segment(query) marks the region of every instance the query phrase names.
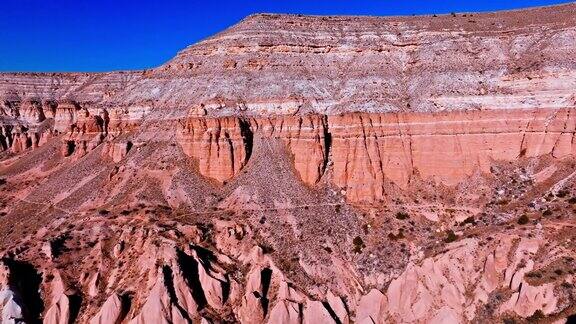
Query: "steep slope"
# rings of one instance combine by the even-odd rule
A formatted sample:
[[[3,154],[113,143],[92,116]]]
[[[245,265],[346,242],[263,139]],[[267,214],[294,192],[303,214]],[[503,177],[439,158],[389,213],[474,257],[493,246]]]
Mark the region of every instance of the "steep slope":
[[[187,48],[166,64],[152,70],[90,74],[0,73],[0,310],[2,322],[91,323],[146,323],[231,322],[254,323],[374,323],[401,322],[442,323],[516,321],[558,322],[576,314],[574,278],[576,129],[576,4],[506,12],[420,17],[313,17],[289,15],[254,15],[212,37]]]

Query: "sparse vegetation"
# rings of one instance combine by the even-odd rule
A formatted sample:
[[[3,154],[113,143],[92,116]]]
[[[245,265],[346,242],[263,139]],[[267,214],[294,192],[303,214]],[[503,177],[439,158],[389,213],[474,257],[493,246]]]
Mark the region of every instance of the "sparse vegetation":
[[[468,217],[459,224],[462,226],[463,226],[467,224],[470,224],[475,225],[476,223],[476,222],[473,216],[470,216]]]
[[[262,250],[264,254],[269,254],[274,252],[276,250],[273,247],[267,244],[259,244],[259,245]]]
[[[403,239],[405,238],[404,233],[404,232],[401,228],[398,233],[399,234],[393,234],[395,233],[391,232],[388,234],[388,238],[391,240],[396,240]]]
[[[365,245],[361,237],[360,236],[356,236],[353,240],[353,246],[354,244],[353,251],[356,253],[361,253],[363,248],[365,247]]]
[[[563,274],[563,271],[561,269],[557,269],[553,271],[555,272],[554,273],[559,276]]]
[[[506,324],[516,324],[516,321],[514,319],[510,318],[505,318],[504,320],[503,318],[503,323]]]
[[[405,220],[409,218],[409,215],[405,212],[400,211],[398,212],[397,212],[395,217],[397,218],[395,219],[401,220]]]
[[[520,152],[519,157],[524,157],[526,155],[527,149],[528,148],[523,148]]]
[[[527,215],[524,214],[518,218],[517,223],[520,225],[524,225],[528,223],[529,221],[529,219]]]
[[[450,243],[455,241],[459,238],[458,237],[453,230],[450,230],[446,231],[446,236],[444,240],[445,243]]]
[[[99,215],[104,215],[102,216],[107,215],[110,213],[109,211],[105,209],[102,209],[98,211]]]
[[[544,217],[545,216],[551,216],[553,214],[552,210],[548,209],[547,209],[542,213]]]
[[[531,316],[527,318],[527,321],[530,322],[538,322],[544,318],[545,316],[542,310],[536,310]]]
[[[542,274],[536,271],[533,271],[528,273],[527,272],[526,277],[531,278],[541,278],[542,276]]]

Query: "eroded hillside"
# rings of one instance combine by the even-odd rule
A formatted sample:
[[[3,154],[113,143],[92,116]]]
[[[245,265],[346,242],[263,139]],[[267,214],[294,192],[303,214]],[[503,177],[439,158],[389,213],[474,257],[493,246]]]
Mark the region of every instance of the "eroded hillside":
[[[560,322],[576,313],[574,230],[576,223],[576,141],[576,8],[575,4],[508,12],[420,17],[316,17],[281,15],[255,15],[208,39],[187,48],[166,64],[152,70],[95,74],[0,74],[0,246],[1,250],[0,295],[2,323],[178,323],[201,322],[284,323],[411,323]]]

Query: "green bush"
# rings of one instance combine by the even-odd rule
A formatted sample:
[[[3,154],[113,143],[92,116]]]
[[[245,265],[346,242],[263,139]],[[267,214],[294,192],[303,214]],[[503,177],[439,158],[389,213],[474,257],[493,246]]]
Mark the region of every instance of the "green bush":
[[[456,241],[458,237],[454,232],[453,230],[450,230],[446,231],[446,238],[444,240],[445,243],[450,243]]]

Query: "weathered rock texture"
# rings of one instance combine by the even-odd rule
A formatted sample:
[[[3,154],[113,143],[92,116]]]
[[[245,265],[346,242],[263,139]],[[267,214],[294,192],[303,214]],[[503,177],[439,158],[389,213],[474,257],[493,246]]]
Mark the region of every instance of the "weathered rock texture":
[[[142,71],[101,73],[0,73],[0,318],[2,323],[321,323],[405,323],[554,322],[574,318],[576,312],[575,265],[576,147],[576,4],[509,12],[418,17],[313,17],[286,15],[253,15],[217,35],[189,47],[158,68]]]
[[[469,111],[442,113],[357,114],[329,116],[328,121],[332,144],[331,154],[334,167],[334,183],[346,190],[351,201],[371,201],[382,199],[384,195],[384,181],[387,178],[405,189],[416,171],[421,178],[432,178],[442,183],[454,185],[468,178],[476,171],[489,172],[492,161],[514,161],[523,157],[536,157],[550,154],[556,158],[562,158],[576,154],[574,143],[576,117],[572,109],[544,109],[540,110],[507,110]]]
[[[329,160],[333,169],[332,182],[345,191],[351,202],[372,202],[384,199],[386,182],[392,182],[405,189],[416,174],[419,178],[430,179],[449,185],[456,185],[478,171],[489,173],[492,161],[515,161],[524,157],[537,157],[547,155],[560,159],[573,155],[576,151],[574,140],[576,129],[576,116],[571,109],[509,110],[465,111],[436,113],[386,113],[382,114],[350,113],[326,116],[314,114],[297,117],[251,118],[185,119],[184,126],[179,132],[179,141],[185,153],[198,160],[200,174],[221,181],[229,180],[239,173],[251,154],[254,136],[282,139],[293,156],[294,167],[303,181],[310,185],[316,184],[324,174]]]
[[[179,132],[181,145],[184,153],[198,160],[199,168],[200,173],[206,176],[222,182],[230,179],[236,175],[247,162],[250,152],[249,130],[244,122],[240,118],[233,117],[231,118],[211,119],[201,118],[194,118],[184,121],[182,128]]]

